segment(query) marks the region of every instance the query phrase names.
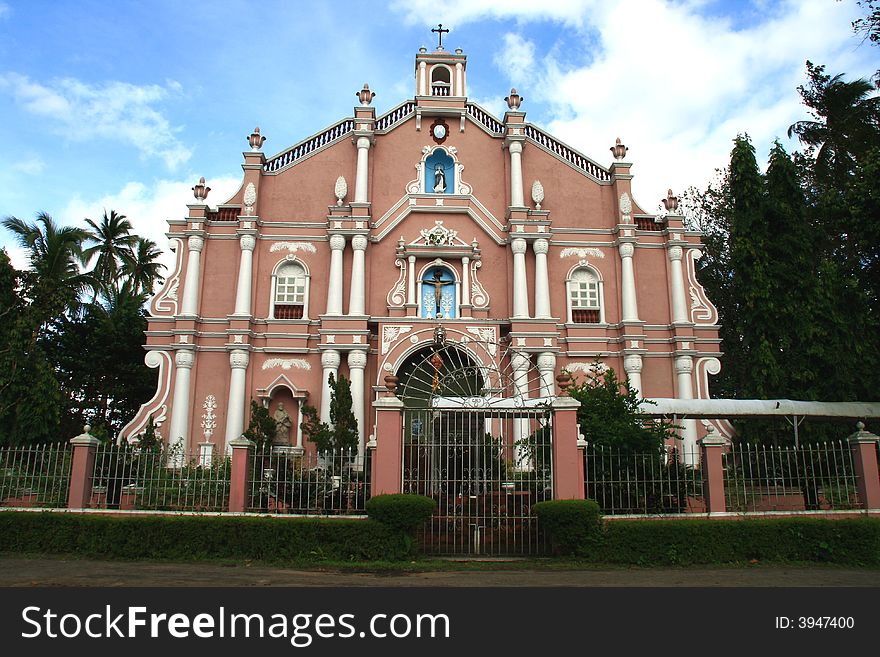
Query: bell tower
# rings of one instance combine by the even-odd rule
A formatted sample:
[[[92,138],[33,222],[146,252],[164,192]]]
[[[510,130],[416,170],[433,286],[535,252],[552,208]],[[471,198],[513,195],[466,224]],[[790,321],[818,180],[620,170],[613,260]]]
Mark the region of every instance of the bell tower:
[[[439,28],[435,28],[431,31],[439,34],[438,46],[432,53],[425,47],[421,47],[416,56],[415,68],[416,90],[416,99],[426,98],[450,97],[460,101],[467,96],[466,87],[466,57],[461,49],[456,49],[453,54],[445,50],[442,44],[443,34],[449,32],[440,24]]]

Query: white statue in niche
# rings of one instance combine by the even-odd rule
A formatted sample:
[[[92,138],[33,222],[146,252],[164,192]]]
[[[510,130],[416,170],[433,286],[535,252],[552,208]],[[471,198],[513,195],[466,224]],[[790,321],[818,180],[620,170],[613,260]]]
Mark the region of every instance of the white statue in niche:
[[[446,187],[445,172],[443,166],[439,163],[435,166],[434,175],[434,193],[445,193],[447,186]]]
[[[276,445],[285,445],[289,444],[289,436],[292,425],[292,421],[290,416],[284,409],[283,403],[279,402],[277,409],[274,415],[274,419],[276,423],[276,430],[273,442]]]

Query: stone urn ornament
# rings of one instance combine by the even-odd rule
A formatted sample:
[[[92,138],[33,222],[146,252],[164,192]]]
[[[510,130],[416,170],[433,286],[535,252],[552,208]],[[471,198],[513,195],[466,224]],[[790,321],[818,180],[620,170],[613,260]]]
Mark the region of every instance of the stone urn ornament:
[[[544,188],[539,180],[535,180],[532,186],[531,193],[532,199],[535,204],[535,210],[541,210],[541,204],[544,200],[545,196],[544,192]]]
[[[205,204],[207,196],[211,189],[211,188],[206,186],[206,181],[204,176],[202,176],[197,184],[192,188],[193,194],[196,200],[201,204]]]
[[[515,111],[519,109],[524,99],[517,93],[515,88],[512,88],[509,96],[504,98],[505,102],[507,102],[509,109]]]
[[[251,134],[247,138],[247,139],[252,151],[260,151],[262,147],[266,140],[266,137],[261,135],[259,126],[257,126]]]
[[[348,192],[347,182],[344,177],[340,175],[336,180],[334,192],[337,200],[337,206],[343,206],[343,201],[346,196]]]
[[[361,105],[366,106],[370,105],[372,101],[376,94],[370,90],[368,85],[365,81],[363,88],[358,92],[356,92],[356,96],[357,96]]]
[[[670,213],[674,213],[677,211],[679,204],[679,198],[673,195],[673,191],[669,188],[666,198],[662,199],[661,201],[666,211]]]
[[[619,137],[615,140],[615,145],[610,148],[613,155],[616,160],[621,161],[624,159],[628,150],[628,147],[624,145]]]

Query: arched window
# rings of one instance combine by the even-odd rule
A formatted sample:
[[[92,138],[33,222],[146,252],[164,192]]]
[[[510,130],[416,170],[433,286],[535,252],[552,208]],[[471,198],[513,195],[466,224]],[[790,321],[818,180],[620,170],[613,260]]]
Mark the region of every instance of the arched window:
[[[436,96],[451,96],[451,74],[450,69],[442,65],[433,65],[431,72],[431,95]]]
[[[287,262],[278,268],[273,278],[274,284],[271,317],[275,319],[302,319],[308,317],[307,307],[308,295],[308,277],[304,267],[296,262]]]
[[[581,267],[574,270],[566,283],[569,309],[569,322],[577,324],[589,324],[604,323],[604,311],[602,301],[602,284],[596,272],[588,267]]]
[[[458,298],[456,281],[454,275],[448,268],[441,266],[434,266],[425,270],[420,282],[420,317],[434,319],[439,317],[445,319],[452,319],[457,317]]]

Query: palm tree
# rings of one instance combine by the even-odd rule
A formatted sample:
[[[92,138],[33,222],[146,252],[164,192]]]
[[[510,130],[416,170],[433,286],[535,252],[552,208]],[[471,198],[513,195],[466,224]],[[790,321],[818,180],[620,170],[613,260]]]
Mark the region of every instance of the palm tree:
[[[135,243],[132,248],[122,253],[122,264],[121,273],[134,293],[148,295],[152,292],[155,283],[162,281],[161,271],[166,266],[156,261],[162,255],[155,242],[146,238],[137,237]]]
[[[95,283],[91,275],[80,271],[79,265],[82,255],[82,243],[88,236],[87,231],[79,228],[58,226],[49,214],[40,212],[35,223],[29,223],[12,216],[6,217],[2,222],[4,227],[15,235],[17,242],[27,250],[30,267],[28,275],[31,279],[31,302],[40,314],[40,326],[44,325],[66,311],[77,313],[81,308],[80,295]]]
[[[846,82],[840,74],[832,77],[824,73],[824,66],[816,66],[807,61],[809,83],[798,88],[804,102],[817,120],[805,120],[794,123],[788,128],[788,136],[796,135],[803,144],[819,149],[816,154],[817,172],[822,177],[829,175],[837,181],[851,171],[856,163],[872,148],[877,144],[880,137],[880,97],[870,95],[875,89],[869,81],[862,79]]]
[[[82,251],[83,264],[87,264],[96,257],[92,272],[95,278],[107,288],[118,283],[118,273],[125,253],[133,247],[138,237],[131,235],[132,225],[125,215],[117,214],[115,210],[111,210],[109,216],[105,209],[100,225],[87,217],[86,222],[92,229],[87,232],[86,243],[90,245]]]

